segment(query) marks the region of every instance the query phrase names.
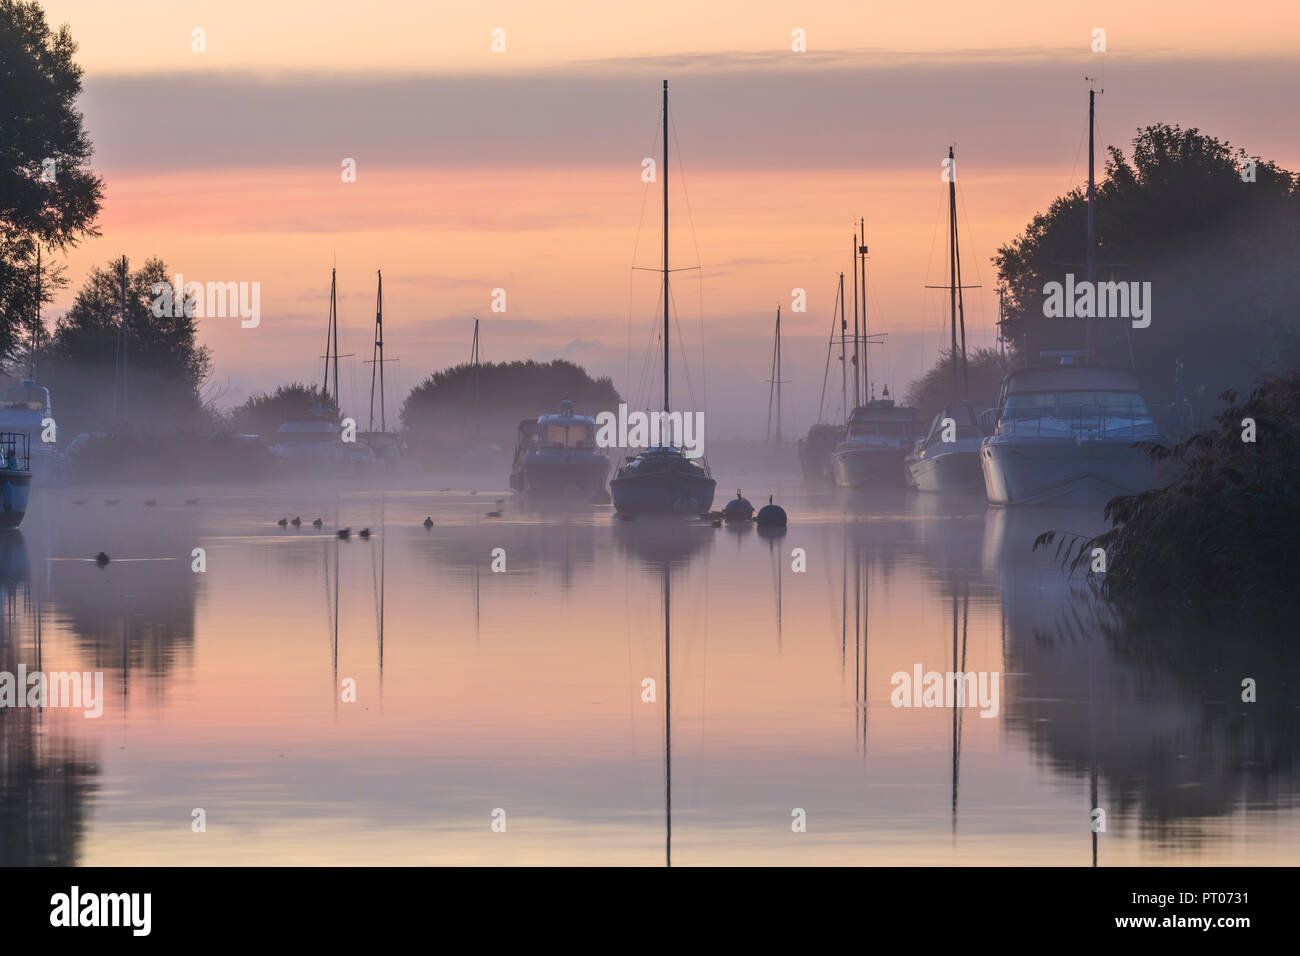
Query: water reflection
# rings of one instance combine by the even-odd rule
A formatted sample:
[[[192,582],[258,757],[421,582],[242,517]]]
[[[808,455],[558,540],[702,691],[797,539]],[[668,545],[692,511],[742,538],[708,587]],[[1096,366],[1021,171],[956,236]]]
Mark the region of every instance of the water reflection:
[[[1090,532],[1091,515],[986,510],[980,500],[776,489],[792,525],[773,530],[681,518],[619,521],[605,508],[529,509],[492,495],[338,492],[307,501],[294,489],[252,497],[203,495],[203,508],[48,510],[24,536],[0,538],[0,585],[4,606],[0,669],[38,666],[110,670],[114,704],[98,722],[54,711],[0,710],[4,749],[0,793],[5,862],[610,863],[1104,863],[1277,861],[1298,836],[1296,665],[1267,628],[1213,632],[1154,612],[1125,617],[1029,544],[1044,529]],[[890,677],[914,669],[1002,674],[999,716],[985,720],[975,708],[895,708]],[[218,806],[222,828],[189,840],[189,807]],[[277,529],[281,513],[328,517],[321,531]],[[508,838],[489,829],[492,809],[507,810]],[[1241,680],[1259,681],[1259,703],[1241,703]],[[342,525],[371,528],[370,539],[335,537]],[[207,549],[207,572],[190,571],[192,548]],[[102,548],[115,558],[106,569],[84,560]],[[791,830],[793,810],[807,812],[807,833]],[[659,681],[658,699],[643,698],[646,677]],[[125,692],[144,681],[147,708]],[[1106,811],[1106,830],[1093,831],[1093,809]],[[339,692],[354,680],[356,704]]]
[[[38,708],[0,707],[0,866],[75,865],[87,829],[88,803],[95,789],[96,766],[90,748],[74,740],[60,715],[48,714]],[[19,531],[0,533],[0,595],[4,604],[0,620],[0,671],[15,675],[20,668],[39,670],[43,665],[39,583],[32,580],[31,563],[26,541]]]

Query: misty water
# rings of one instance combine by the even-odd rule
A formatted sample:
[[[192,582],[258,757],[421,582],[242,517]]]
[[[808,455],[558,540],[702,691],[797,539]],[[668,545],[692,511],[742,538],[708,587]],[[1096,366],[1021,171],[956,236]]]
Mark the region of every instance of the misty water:
[[[1041,530],[1095,531],[1097,514],[987,509],[981,497],[868,496],[749,476],[743,485],[756,506],[772,492],[792,518],[784,535],[687,519],[616,520],[607,506],[532,507],[485,481],[477,492],[345,490],[309,486],[37,489],[22,531],[0,534],[0,670],[103,671],[103,716],[88,720],[78,709],[0,709],[0,864],[665,864],[667,847],[665,708],[671,693],[671,864],[1248,864],[1293,862],[1300,838],[1296,661],[1281,651],[1291,635],[1244,623],[1236,631],[1193,627],[1156,613],[1135,624],[1029,544]],[[916,669],[999,674],[997,707],[893,707],[891,676]],[[664,685],[665,603],[670,607],[671,687]],[[1258,702],[1241,702],[1242,679],[1258,681]],[[719,508],[738,482],[719,474]],[[1094,807],[1105,811],[1105,831],[1093,833]],[[192,571],[194,548],[203,548],[206,570]],[[505,572],[491,570],[496,548],[504,549]],[[339,540],[341,525],[373,535]],[[344,682],[355,681],[355,703],[342,699]],[[275,524],[299,514],[301,529]]]

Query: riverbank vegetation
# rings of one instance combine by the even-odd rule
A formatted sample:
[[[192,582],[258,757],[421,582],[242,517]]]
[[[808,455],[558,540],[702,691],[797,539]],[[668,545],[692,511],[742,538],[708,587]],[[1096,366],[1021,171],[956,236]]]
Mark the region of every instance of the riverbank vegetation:
[[[1243,401],[1230,392],[1220,396],[1229,403],[1212,425],[1172,448],[1151,447],[1153,458],[1173,458],[1179,466],[1176,477],[1167,486],[1111,500],[1104,512],[1111,528],[1092,538],[1047,531],[1034,542],[1035,550],[1057,543],[1057,553],[1071,570],[1091,567],[1095,548],[1104,551],[1106,572],[1094,578],[1107,595],[1126,601],[1158,601],[1185,608],[1222,603],[1248,613],[1252,603],[1271,606],[1300,604],[1300,588],[1296,588],[1296,568],[1300,560],[1300,374],[1267,378]]]

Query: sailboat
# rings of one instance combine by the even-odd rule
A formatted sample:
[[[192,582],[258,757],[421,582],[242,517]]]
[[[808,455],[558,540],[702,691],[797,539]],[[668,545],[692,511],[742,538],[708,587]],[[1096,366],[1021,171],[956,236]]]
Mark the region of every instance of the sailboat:
[[[961,397],[947,405],[934,417],[928,435],[919,441],[905,462],[909,485],[918,491],[957,493],[983,490],[984,480],[980,460],[980,450],[984,435],[980,425],[987,407],[970,402],[964,319],[956,208],[955,175],[949,175],[950,315],[950,356],[954,377],[953,397]],[[955,170],[954,152],[950,145],[948,154],[949,170]],[[960,346],[957,340],[960,324]]]
[[[386,413],[384,365],[396,359],[384,359],[382,270],[377,272],[377,290],[375,326],[371,360],[367,364],[372,365],[368,427],[358,438],[370,448],[377,461],[395,466],[403,457],[403,447],[400,434],[387,430]],[[376,391],[378,396],[380,430],[374,430],[375,420]]]
[[[1163,440],[1133,370],[1091,365],[1093,334],[1091,317],[1086,325],[1086,349],[1042,353],[1060,361],[1055,367],[1018,369],[1002,381],[995,431],[982,442],[981,459],[988,502],[997,506],[1028,505],[1097,506],[1116,496],[1136,493],[1156,485],[1155,466],[1138,443]],[[1095,288],[1096,264],[1094,147],[1095,90],[1089,90],[1089,141],[1087,275]]]
[[[344,466],[374,461],[374,454],[366,444],[344,443],[338,416],[339,386],[336,270],[332,270],[329,314],[323,383],[320,394],[323,401],[305,414],[297,416],[282,423],[271,440],[270,449],[281,468],[319,475],[322,464],[333,463]],[[330,380],[331,364],[333,369],[334,389],[331,406]]]
[[[657,512],[703,513],[711,509],[716,485],[705,463],[687,457],[682,448],[672,444],[672,435],[667,435],[659,444],[625,460],[609,484],[615,509],[620,513]],[[669,388],[669,284],[668,119],[668,82],[663,82],[663,160],[660,172],[663,183],[663,231],[662,294],[664,307],[662,340],[663,350],[663,421],[667,424],[670,409]]]
[[[849,488],[889,489],[902,487],[905,473],[903,461],[919,435],[923,424],[920,414],[913,408],[894,405],[886,385],[880,398],[876,398],[872,387],[870,399],[854,408],[848,418],[845,436],[836,446],[830,458],[836,486]],[[854,236],[855,308],[853,365],[854,369],[854,402],[860,401],[869,384],[867,348],[880,338],[866,333],[866,300],[865,261],[868,251],[863,223],[862,243]],[[862,298],[862,328],[859,334],[858,283],[859,264]]]

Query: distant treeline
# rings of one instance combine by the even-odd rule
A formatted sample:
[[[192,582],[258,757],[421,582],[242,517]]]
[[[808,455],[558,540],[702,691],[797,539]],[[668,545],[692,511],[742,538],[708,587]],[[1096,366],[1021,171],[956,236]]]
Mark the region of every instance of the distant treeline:
[[[508,451],[513,446],[519,421],[557,410],[562,399],[571,399],[577,411],[594,415],[599,411],[616,409],[621,400],[610,377],[591,378],[582,367],[560,358],[550,362],[522,361],[458,365],[432,374],[413,389],[401,406],[400,418],[409,452],[417,457],[433,460],[463,453],[477,445],[496,444]]]

